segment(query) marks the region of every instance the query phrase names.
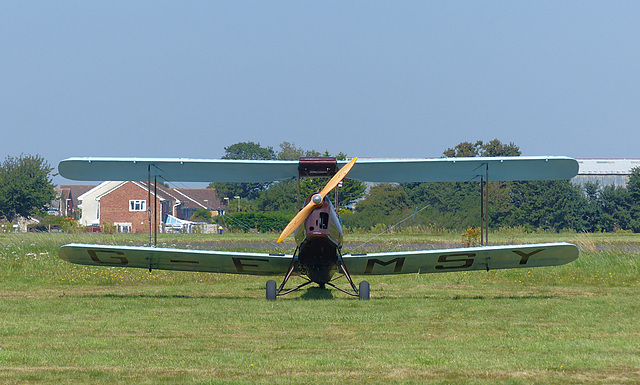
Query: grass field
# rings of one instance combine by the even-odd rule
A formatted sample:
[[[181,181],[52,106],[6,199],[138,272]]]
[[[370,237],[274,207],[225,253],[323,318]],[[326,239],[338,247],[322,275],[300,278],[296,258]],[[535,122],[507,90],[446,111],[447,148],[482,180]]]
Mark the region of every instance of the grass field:
[[[69,235],[0,234],[0,384],[28,383],[109,384],[131,383],[280,384],[636,384],[640,383],[640,252],[638,235],[533,234],[491,234],[493,242],[540,242],[565,240],[579,244],[583,250],[578,261],[559,267],[501,271],[370,277],[372,301],[359,301],[334,290],[327,291],[311,288],[268,303],[264,298],[265,277],[257,277],[75,266],[57,259],[57,248],[67,242],[142,244],[146,237],[91,234]],[[176,235],[159,237],[162,244],[198,246],[205,243],[227,248],[238,241],[243,249],[270,246],[273,235],[230,235],[214,237]],[[387,235],[376,239],[376,248],[391,249],[409,243],[454,244],[460,242],[459,234],[410,235]],[[364,234],[351,237],[355,245],[369,238]]]

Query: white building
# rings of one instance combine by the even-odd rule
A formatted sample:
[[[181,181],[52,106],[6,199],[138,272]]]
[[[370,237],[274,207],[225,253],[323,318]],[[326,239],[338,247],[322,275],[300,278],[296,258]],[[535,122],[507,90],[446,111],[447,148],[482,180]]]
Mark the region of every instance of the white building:
[[[597,182],[602,186],[607,186],[611,185],[623,187],[627,185],[632,168],[640,167],[640,159],[576,159],[579,164],[579,168],[578,175],[571,180],[571,182],[579,185],[583,185],[589,182],[593,183]]]
[[[78,206],[81,210],[81,216],[79,222],[81,226],[100,226],[100,221],[99,215],[100,211],[100,203],[99,196],[103,195],[105,191],[110,191],[124,182],[120,181],[106,181],[97,186],[78,197],[79,202]]]

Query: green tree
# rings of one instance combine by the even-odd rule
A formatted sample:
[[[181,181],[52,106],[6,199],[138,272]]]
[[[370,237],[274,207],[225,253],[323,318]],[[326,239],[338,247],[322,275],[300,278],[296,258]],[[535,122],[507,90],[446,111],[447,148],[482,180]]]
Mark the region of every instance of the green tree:
[[[293,215],[297,210],[298,193],[297,180],[293,180],[289,179],[272,183],[269,188],[261,192],[255,199],[252,205],[253,209],[263,212],[272,211],[281,211]]]
[[[475,143],[467,142],[461,142],[453,148],[449,148],[442,153],[446,157],[476,157],[480,156],[484,157],[507,156],[520,156],[521,152],[518,146],[516,146],[513,142],[508,144],[503,144],[499,139],[494,139],[485,144],[483,141],[476,141]]]
[[[627,190],[628,190],[632,200],[637,204],[640,204],[640,167],[636,167],[631,169],[631,173],[627,185]]]
[[[444,151],[443,154],[445,157],[474,157],[479,156],[480,152],[480,148],[482,145],[482,141],[476,141],[475,143],[467,142],[462,142],[457,145],[453,148],[450,148]]]
[[[518,146],[517,146],[512,142],[508,144],[504,144],[497,139],[492,139],[489,143],[485,143],[481,145],[481,151],[480,156],[488,157],[505,156],[520,156],[521,152]]]
[[[199,219],[207,222],[211,222],[212,220],[212,216],[211,212],[207,209],[203,208],[200,208],[196,210],[191,219]]]
[[[610,232],[620,230],[631,230],[635,232],[640,232],[640,168],[633,168],[628,183],[626,187],[606,186],[600,191],[602,210],[602,215],[599,221],[600,227],[606,231]]]
[[[370,188],[369,192],[364,199],[357,203],[355,213],[345,218],[345,225],[354,228],[362,228],[369,229],[378,224],[383,224],[387,225],[392,224],[400,219],[404,215],[408,215],[411,207],[410,199],[403,187],[399,185],[389,184],[380,184]]]
[[[297,160],[302,157],[311,157],[322,156],[319,152],[312,150],[308,151],[301,148],[297,148],[294,143],[285,141],[279,144],[280,150],[277,154],[277,159],[282,160]]]
[[[428,224],[432,224],[440,228],[463,229],[470,227],[478,227],[480,222],[480,192],[478,183],[464,183],[442,182],[440,183],[421,183],[405,184],[407,193],[413,206],[418,207],[422,207],[427,206],[425,210],[420,213],[419,220]]]
[[[564,229],[580,229],[584,228],[582,209],[585,204],[585,199],[579,187],[572,184],[568,181],[538,181],[530,182],[513,182],[510,194],[511,198],[512,208],[505,219],[506,225],[515,226],[523,226],[530,229],[546,229],[556,231]]]
[[[297,178],[287,180],[279,181],[270,184],[268,189],[261,192],[254,200],[254,209],[261,211],[279,211],[294,212],[298,210],[298,200],[303,204],[305,199],[311,194],[322,190],[329,179],[327,178],[302,178],[300,181],[300,193],[298,196],[298,182]],[[346,206],[362,197],[366,189],[366,185],[362,182],[349,179],[344,179],[342,185],[338,190],[338,206]],[[331,193],[329,197],[333,202],[335,195]]]
[[[596,183],[587,183],[583,188],[583,192],[585,203],[581,210],[583,217],[583,226],[580,230],[592,232],[600,231],[613,232],[620,230],[631,230],[635,232],[640,232],[640,168],[635,168],[631,170],[629,181],[626,187],[614,186],[607,186],[601,187]]]
[[[635,232],[640,232],[640,167],[636,167],[631,170],[630,178],[626,188],[628,189],[631,201],[631,220],[630,225],[631,229]]]
[[[272,147],[262,147],[260,143],[248,142],[240,142],[235,144],[225,147],[225,155],[221,158],[226,159],[238,159],[255,160],[276,159],[276,154]]]
[[[584,185],[582,189],[585,201],[585,203],[581,210],[583,222],[583,228],[581,230],[588,232],[598,232],[606,229],[603,225],[602,221],[603,219],[603,211],[602,190],[598,182],[594,183],[589,182]]]
[[[55,198],[54,187],[49,175],[52,169],[46,160],[38,155],[21,155],[17,157],[7,156],[0,169],[0,215],[11,221],[17,216],[30,217],[41,210]]]
[[[613,232],[620,229],[627,230],[632,229],[632,223],[633,219],[631,214],[634,203],[628,189],[627,188],[612,186],[605,186],[600,193],[601,198],[602,210],[601,217],[598,222],[600,227],[607,232]]]
[[[247,200],[246,207],[243,199],[243,209],[263,211],[281,211],[290,215],[298,210],[298,200],[304,201],[309,194],[321,190],[329,179],[317,178],[302,178],[300,185],[300,194],[298,194],[298,181],[296,177],[288,180],[275,181],[268,183],[212,183],[207,187],[216,189],[219,197],[227,197],[231,200],[236,196]],[[330,156],[327,151],[323,154],[314,150],[306,150],[297,147],[294,143],[285,141],[279,144],[280,151],[275,153],[271,147],[262,147],[259,143],[249,142],[244,142],[225,147],[225,154],[222,159],[285,160],[296,160],[304,156]],[[338,195],[339,205],[346,205],[360,198],[364,193],[366,186],[363,182],[345,179]],[[339,160],[346,159],[345,153],[340,153],[335,157]],[[333,193],[330,198],[334,197]]]
[[[420,207],[427,205],[429,207],[420,213],[421,220],[440,227],[462,230],[471,227],[479,227],[481,218],[480,201],[480,185],[476,182],[440,182],[436,183],[408,183],[404,185],[413,205]],[[521,154],[519,147],[513,143],[503,144],[498,138],[486,143],[482,141],[470,142],[461,142],[453,148],[449,148],[442,153],[446,157],[472,157],[517,156]],[[489,204],[490,226],[497,227],[511,210],[511,200],[510,195],[512,184],[503,182],[490,182],[489,189]]]
[[[225,154],[222,159],[264,160],[271,160],[276,159],[276,154],[272,147],[262,147],[259,143],[249,142],[241,142],[225,147]],[[226,197],[232,199],[237,196],[246,199],[254,199],[263,190],[269,185],[262,183],[239,183],[215,182],[209,184],[208,188],[215,188],[219,197]]]
[[[298,193],[297,180],[294,179],[286,181],[279,181],[270,185],[269,191],[266,191],[258,200],[260,201],[257,208],[264,211],[279,210],[285,210],[284,205],[295,208],[298,201]],[[338,205],[345,206],[362,197],[367,186],[362,182],[353,180],[346,178],[338,190]],[[279,146],[281,150],[277,155],[277,158],[283,160],[297,160],[302,157],[331,157],[328,151],[321,153],[315,150],[305,150],[301,148],[297,148],[294,143],[286,142],[282,142]],[[321,178],[303,178],[300,182],[300,200],[303,201],[309,195],[322,189],[329,179]],[[349,157],[344,153],[340,152],[334,157],[338,160],[345,160]],[[330,198],[334,199],[334,194],[330,194]],[[279,196],[274,196],[274,193],[279,194]]]

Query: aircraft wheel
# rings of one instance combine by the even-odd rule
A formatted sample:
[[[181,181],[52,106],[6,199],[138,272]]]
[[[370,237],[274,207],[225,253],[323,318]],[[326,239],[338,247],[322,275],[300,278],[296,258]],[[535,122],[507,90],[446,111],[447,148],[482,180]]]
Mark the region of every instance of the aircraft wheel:
[[[268,280],[266,284],[266,299],[269,300],[276,300],[277,296],[276,282],[273,280]]]
[[[359,299],[362,300],[369,300],[370,298],[370,286],[368,282],[366,281],[361,281],[359,285]]]

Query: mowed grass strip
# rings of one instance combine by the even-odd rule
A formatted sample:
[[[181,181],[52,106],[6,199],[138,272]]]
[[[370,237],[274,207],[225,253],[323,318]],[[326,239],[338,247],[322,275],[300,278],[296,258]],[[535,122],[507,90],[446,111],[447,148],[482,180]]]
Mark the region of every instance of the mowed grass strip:
[[[603,252],[583,252],[579,260],[566,266],[522,270],[371,277],[372,301],[359,301],[334,290],[325,291],[313,288],[268,303],[264,298],[265,277],[258,277],[74,266],[57,259],[57,247],[69,240],[67,236],[12,235],[0,237],[0,383],[165,383],[246,384],[253,383],[404,384],[409,383],[462,384],[634,384],[640,382],[640,308],[637,298],[640,281],[639,254],[608,249]],[[125,240],[115,237],[107,242]]]

